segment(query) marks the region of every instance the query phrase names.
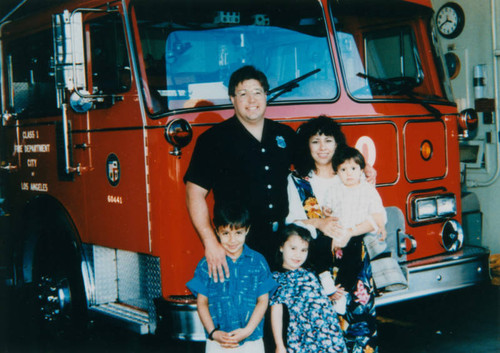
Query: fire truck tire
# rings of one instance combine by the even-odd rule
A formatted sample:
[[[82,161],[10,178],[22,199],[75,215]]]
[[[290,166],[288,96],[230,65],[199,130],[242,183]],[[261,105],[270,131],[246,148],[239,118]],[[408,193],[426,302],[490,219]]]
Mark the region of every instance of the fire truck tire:
[[[55,218],[45,219],[38,217],[28,227],[31,238],[35,240],[32,262],[31,309],[33,318],[41,336],[48,338],[78,338],[85,330],[87,320],[86,315],[87,304],[81,272],[81,257],[75,244],[72,240],[71,228],[66,220],[63,220],[64,215]]]

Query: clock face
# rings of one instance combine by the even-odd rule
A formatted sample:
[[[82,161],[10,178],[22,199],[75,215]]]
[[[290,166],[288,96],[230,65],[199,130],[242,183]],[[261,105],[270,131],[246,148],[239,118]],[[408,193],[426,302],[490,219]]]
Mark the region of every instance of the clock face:
[[[437,13],[436,18],[436,24],[440,34],[446,38],[454,38],[458,36],[461,32],[464,26],[465,18],[463,11],[460,6],[454,3],[447,3],[441,7]]]

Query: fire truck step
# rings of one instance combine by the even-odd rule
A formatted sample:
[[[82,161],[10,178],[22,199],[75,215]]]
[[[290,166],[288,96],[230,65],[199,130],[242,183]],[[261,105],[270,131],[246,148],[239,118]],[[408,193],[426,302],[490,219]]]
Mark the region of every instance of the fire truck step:
[[[109,303],[89,308],[94,312],[101,317],[110,320],[119,325],[142,335],[149,333],[149,317],[148,312],[120,303]]]

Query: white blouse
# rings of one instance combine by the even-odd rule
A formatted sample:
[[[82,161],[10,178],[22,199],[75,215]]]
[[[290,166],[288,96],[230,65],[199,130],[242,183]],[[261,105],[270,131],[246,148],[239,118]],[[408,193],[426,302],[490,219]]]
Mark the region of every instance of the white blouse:
[[[349,228],[365,221],[370,214],[375,213],[382,213],[386,222],[386,214],[380,197],[374,186],[370,184],[363,178],[359,186],[351,188],[344,186],[339,177],[323,178],[311,173],[309,180],[314,194],[321,208],[326,207],[332,209],[334,217],[338,217],[344,228]],[[289,175],[287,188],[288,192],[289,206],[289,213],[285,220],[286,224],[295,223],[309,230],[313,238],[317,237],[316,227],[305,224],[300,220],[308,219],[297,189],[291,175]]]

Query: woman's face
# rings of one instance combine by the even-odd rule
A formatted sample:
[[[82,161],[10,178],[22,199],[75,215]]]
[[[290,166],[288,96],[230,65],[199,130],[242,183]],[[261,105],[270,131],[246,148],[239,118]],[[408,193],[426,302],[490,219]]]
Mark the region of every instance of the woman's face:
[[[310,137],[309,142],[309,146],[313,160],[315,161],[316,166],[331,164],[332,159],[337,145],[335,140],[333,136],[327,136],[323,134],[317,134]]]
[[[291,235],[280,248],[283,256],[283,268],[290,270],[294,270],[299,268],[303,265],[306,260],[308,255],[309,243],[297,235]]]

